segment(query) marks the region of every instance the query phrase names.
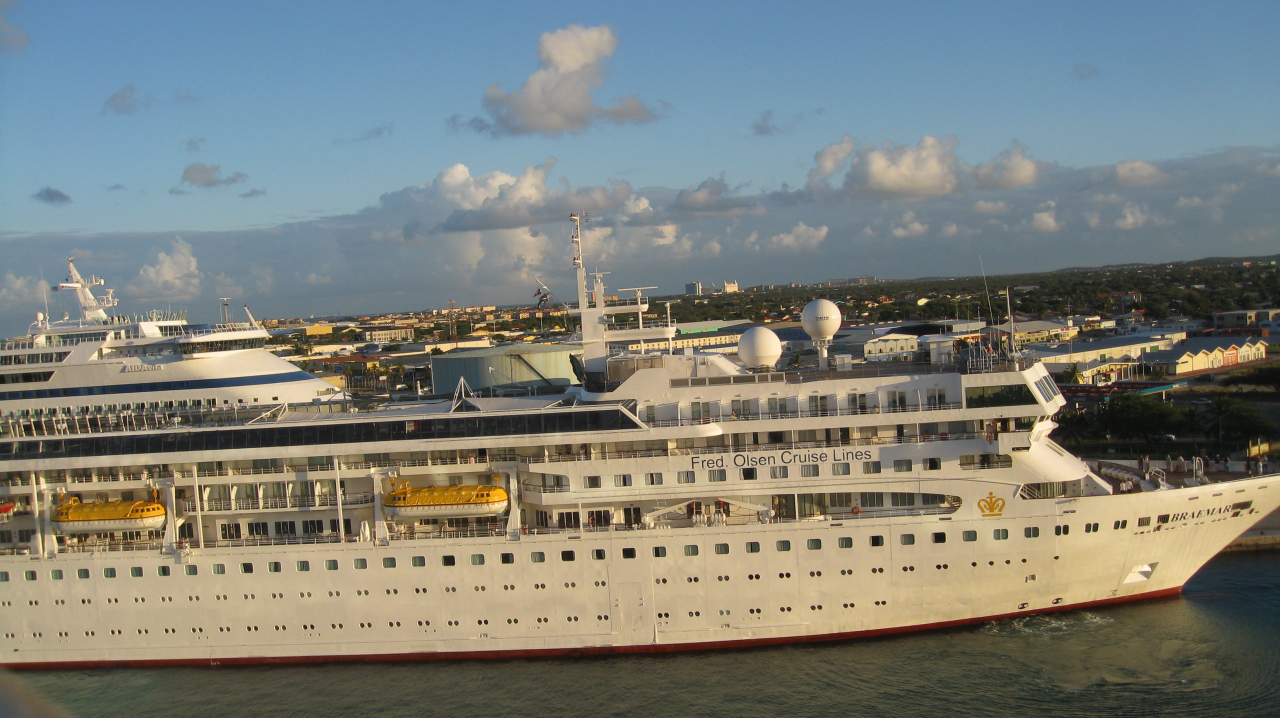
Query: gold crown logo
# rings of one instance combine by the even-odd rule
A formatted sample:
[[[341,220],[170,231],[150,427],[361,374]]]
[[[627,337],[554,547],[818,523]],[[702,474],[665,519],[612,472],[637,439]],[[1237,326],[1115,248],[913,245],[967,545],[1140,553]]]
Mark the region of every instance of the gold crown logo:
[[[994,496],[993,492],[989,492],[989,496],[978,501],[978,506],[983,517],[992,517],[1001,516],[1004,508],[1006,504],[1005,500]]]

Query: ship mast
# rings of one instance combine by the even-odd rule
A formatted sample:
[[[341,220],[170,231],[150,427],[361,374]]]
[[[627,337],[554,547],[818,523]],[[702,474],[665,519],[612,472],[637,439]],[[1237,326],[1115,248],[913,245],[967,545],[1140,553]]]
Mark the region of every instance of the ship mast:
[[[74,290],[79,301],[84,321],[104,322],[109,318],[105,310],[115,307],[119,301],[113,297],[113,290],[107,289],[107,297],[100,299],[96,298],[91,291],[91,287],[104,285],[104,280],[96,276],[91,276],[87,281],[82,277],[74,265],[74,257],[68,257],[69,276],[67,281],[59,284],[54,290]]]

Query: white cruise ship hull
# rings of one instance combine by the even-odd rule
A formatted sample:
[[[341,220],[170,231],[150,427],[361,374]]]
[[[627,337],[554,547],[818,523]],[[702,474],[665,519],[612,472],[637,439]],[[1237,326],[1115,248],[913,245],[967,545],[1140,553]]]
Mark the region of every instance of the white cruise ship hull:
[[[9,572],[0,619],[6,668],[27,668],[426,659],[601,654],[709,649],[802,641],[834,640],[959,625],[1024,615],[1175,595],[1198,569],[1244,530],[1280,505],[1280,477],[1272,476],[1190,488],[1126,495],[1022,502],[999,518],[967,515],[814,521],[688,529],[612,530],[477,538],[253,547],[184,551],[172,557],[114,552],[66,554],[45,562],[17,556],[0,557],[0,569]],[[1067,536],[1023,538],[1023,526],[1052,530],[1055,525],[1072,526]],[[945,531],[947,543],[900,544],[901,534],[927,535]],[[1139,516],[1170,514],[1169,523],[1136,529]],[[992,542],[992,527],[1008,527],[1012,539]],[[976,530],[988,540],[960,541],[965,530]],[[744,553],[748,540],[761,544],[760,553]],[[884,546],[870,547],[870,536],[885,536]],[[62,581],[49,579],[54,566],[64,571]],[[716,543],[728,543],[729,554],[716,554]],[[545,562],[529,562],[533,551],[544,553]],[[776,551],[778,541],[790,541],[791,551]],[[517,557],[511,565],[500,562],[503,552]],[[22,580],[27,570],[38,571],[36,581]],[[1111,528],[1126,519],[1129,529]]]
[[[503,500],[496,502],[490,502],[462,505],[464,504],[397,507],[391,506],[383,508],[386,515],[399,521],[411,521],[423,518],[472,518],[498,516],[507,510],[509,501]]]

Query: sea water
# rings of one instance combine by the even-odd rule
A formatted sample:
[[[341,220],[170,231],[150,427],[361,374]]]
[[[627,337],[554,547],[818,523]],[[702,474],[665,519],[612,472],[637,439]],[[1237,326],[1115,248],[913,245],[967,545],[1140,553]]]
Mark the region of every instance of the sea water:
[[[1001,621],[964,628],[859,641],[700,653],[606,658],[202,668],[120,669],[32,672],[18,675],[75,716],[136,718],[263,717],[295,718],[437,716],[697,716],[704,718],[724,716],[1089,716],[1280,716],[1280,552],[1222,554],[1191,579],[1180,598]]]

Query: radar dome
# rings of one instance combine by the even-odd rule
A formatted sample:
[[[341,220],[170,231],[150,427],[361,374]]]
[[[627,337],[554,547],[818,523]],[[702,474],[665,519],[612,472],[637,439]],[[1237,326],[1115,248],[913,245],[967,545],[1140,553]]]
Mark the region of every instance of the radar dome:
[[[783,353],[781,343],[777,335],[768,328],[757,326],[749,329],[743,333],[738,344],[738,357],[747,368],[763,368],[773,369]]]
[[[801,320],[803,329],[808,336],[815,340],[829,340],[833,338],[840,327],[842,317],[839,308],[832,302],[826,299],[816,299],[808,304],[802,311]]]

